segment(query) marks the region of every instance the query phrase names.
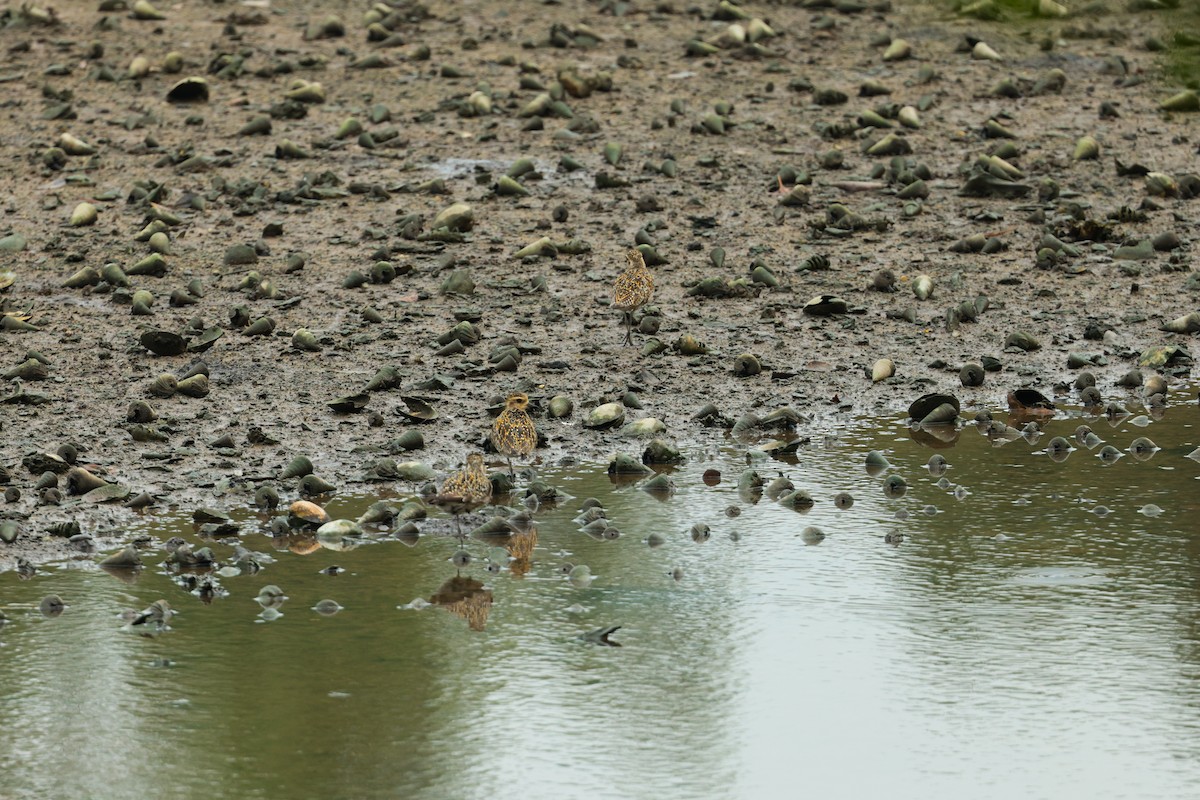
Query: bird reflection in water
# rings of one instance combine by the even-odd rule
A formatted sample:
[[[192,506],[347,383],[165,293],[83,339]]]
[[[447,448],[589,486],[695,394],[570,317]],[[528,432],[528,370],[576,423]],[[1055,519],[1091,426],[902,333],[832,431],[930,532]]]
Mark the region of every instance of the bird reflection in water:
[[[455,575],[443,583],[429,599],[429,603],[442,607],[453,614],[466,620],[470,629],[476,631],[484,631],[493,601],[493,592],[485,588],[483,583],[468,576]]]

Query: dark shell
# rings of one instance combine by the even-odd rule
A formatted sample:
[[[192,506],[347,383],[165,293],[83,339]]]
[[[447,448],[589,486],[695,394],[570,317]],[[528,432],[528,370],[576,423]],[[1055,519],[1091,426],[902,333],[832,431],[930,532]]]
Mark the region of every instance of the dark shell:
[[[332,410],[339,413],[349,413],[359,411],[369,403],[370,397],[369,393],[364,392],[337,398],[328,402],[327,406]]]
[[[821,295],[811,299],[803,307],[803,313],[813,316],[829,316],[839,314],[846,314],[848,310],[848,304],[844,299],[831,295]]]
[[[151,330],[142,334],[139,340],[143,347],[160,356],[170,356],[182,354],[187,348],[187,342],[182,336],[167,331]]]
[[[1009,393],[1008,398],[1010,409],[1031,411],[1040,410],[1047,410],[1051,411],[1055,409],[1054,403],[1038,391],[1031,389],[1018,389]]]
[[[951,395],[936,393],[932,393],[921,396],[910,405],[908,412],[910,418],[919,422],[923,420],[941,405],[947,404],[953,407],[957,413],[961,410],[960,403],[958,399]]]

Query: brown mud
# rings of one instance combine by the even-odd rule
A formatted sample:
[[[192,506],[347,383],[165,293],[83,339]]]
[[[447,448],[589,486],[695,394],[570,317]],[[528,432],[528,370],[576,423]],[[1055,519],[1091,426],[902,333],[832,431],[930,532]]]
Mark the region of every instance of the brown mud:
[[[277,485],[286,503],[297,498],[297,479],[276,479],[284,464],[303,453],[339,493],[416,492],[416,484],[362,480],[378,458],[421,459],[443,476],[482,446],[500,395],[528,391],[545,444],[534,453],[540,465],[642,452],[641,442],[579,424],[590,409],[634,391],[643,407],[625,416],[661,418],[669,440],[682,449],[725,445],[728,432],[689,419],[706,402],[730,420],[790,405],[804,417],[795,434],[816,437],[850,415],[896,414],[926,391],[954,392],[965,410],[1004,408],[1008,390],[1027,385],[1048,394],[1076,378],[1068,353],[1099,355],[1093,370],[1104,398],[1138,407],[1140,391],[1115,385],[1146,349],[1195,341],[1160,328],[1200,305],[1191,264],[1200,200],[1150,195],[1143,175],[1118,175],[1117,161],[1180,178],[1197,170],[1197,114],[1163,112],[1159,104],[1180,89],[1144,42],[1167,34],[1169,17],[1096,2],[1086,17],[1006,24],[957,17],[940,7],[902,2],[842,4],[851,14],[817,3],[721,5],[765,21],[775,36],[693,57],[691,39],[730,44],[729,20],[712,19],[717,3],[442,2],[398,4],[389,48],[367,40],[366,3],[158,3],[165,21],[139,20],[94,1],[56,4],[50,26],[10,5],[0,37],[0,237],[19,234],[25,248],[0,254],[3,311],[20,313],[37,331],[0,330],[0,370],[14,369],[34,350],[51,363],[46,378],[0,389],[44,396],[43,404],[0,404],[0,462],[20,496],[0,508],[21,530],[15,544],[0,544],[0,569],[72,552],[49,528],[72,519],[105,550],[157,512],[245,508],[261,484]],[[157,499],[144,511],[64,495],[60,505],[43,501],[23,458],[67,444],[103,479]],[[666,263],[652,265],[661,353],[644,353],[645,332],[624,348],[621,315],[608,308],[610,288],[635,240],[652,245]],[[981,133],[991,118],[1011,131],[1027,196],[1015,199],[962,196],[969,165],[999,142]],[[164,276],[129,276],[129,287],[63,285],[77,271],[114,262],[127,270],[151,252],[136,237],[155,216],[170,221]],[[208,351],[155,357],[139,341],[146,329],[197,336],[215,325],[225,332]],[[180,374],[200,359],[209,368],[207,397],[154,397],[148,387],[161,372]],[[364,409],[338,414],[327,403],[360,392],[381,367],[397,367],[399,386],[370,393]],[[562,100],[574,115],[523,116],[521,112],[564,71]],[[471,230],[430,235],[434,215],[458,201],[472,206]],[[435,340],[464,319],[474,321],[482,339],[446,356]],[[883,134],[899,132],[911,150],[905,165],[863,151]],[[207,103],[167,103],[170,87],[191,75],[208,82]],[[522,197],[498,193],[499,178],[520,158],[533,159]],[[586,252],[517,259],[517,251],[545,236],[558,246],[576,239]],[[1002,365],[977,389],[960,385],[959,367],[990,356]],[[1178,236],[1179,247],[1117,259],[1116,248],[1163,234]],[[926,166],[928,197],[903,200],[895,173]],[[843,297],[851,313],[816,318],[801,308],[820,294]],[[347,275],[390,261],[396,279],[345,289]],[[230,320],[236,306],[276,324],[270,334],[252,337]],[[281,104],[295,80],[321,83],[325,102]],[[421,423],[400,415],[402,394],[426,398],[437,418]],[[1046,232],[1080,248],[1078,255],[1037,262]],[[706,299],[688,291],[704,278],[728,278],[733,296]],[[158,415],[137,441],[126,409],[146,400]],[[498,370],[488,356],[509,340],[521,350],[514,371]],[[410,427],[421,430],[425,449],[400,454],[388,445]],[[988,304],[974,321],[948,317],[948,310],[985,295]],[[90,156],[51,152],[66,132],[96,149]],[[550,397],[570,396],[576,411],[564,421],[544,416]],[[332,11],[344,24],[344,36],[305,38]],[[99,209],[94,226],[69,226],[72,211],[85,200]],[[859,128],[858,115],[881,106],[891,130]],[[468,270],[473,294],[440,291],[455,270]],[[996,252],[956,252],[952,244],[982,233]],[[780,204],[795,177],[785,166],[812,177],[793,205]],[[1060,91],[1033,91],[1032,84],[1055,68],[1066,77]],[[1006,338],[1020,330],[1038,339],[1040,350],[1005,349]],[[883,357],[895,361],[895,377],[873,384],[870,367]],[[904,128],[885,114],[918,106],[920,128]],[[291,339],[300,327],[314,332],[319,351],[296,350]],[[132,291],[153,293],[149,316],[131,315]],[[232,245],[251,245],[256,264],[227,263]],[[1098,159],[1072,158],[1082,136],[1097,140]],[[911,288],[920,274],[933,278],[933,296],[919,301]],[[707,353],[682,355],[675,346],[687,334],[703,343]],[[894,39],[910,42],[910,58],[883,60]],[[897,291],[872,290],[874,276],[892,269]],[[271,117],[269,134],[238,134],[260,115]],[[1169,370],[1173,386],[1195,377],[1187,360]],[[743,353],[761,362],[758,374],[734,374]],[[983,40],[1002,60],[971,57],[973,39]],[[370,137],[334,135],[353,116]],[[830,88],[849,96],[844,104],[814,104]],[[181,72],[162,70],[169,52],[182,54]],[[889,93],[861,97],[866,81]],[[202,296],[181,293],[195,279]],[[1016,91],[994,91],[1008,77]]]

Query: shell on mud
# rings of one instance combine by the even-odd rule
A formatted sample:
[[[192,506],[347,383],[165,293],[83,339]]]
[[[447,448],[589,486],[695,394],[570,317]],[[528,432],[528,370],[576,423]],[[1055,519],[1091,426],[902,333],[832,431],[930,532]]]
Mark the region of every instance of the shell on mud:
[[[258,336],[267,335],[273,332],[276,324],[274,320],[268,316],[264,316],[250,324],[243,332],[246,336]]]
[[[293,458],[285,467],[280,474],[280,480],[295,477],[302,477],[313,473],[314,468],[312,462],[308,457],[301,455]]]
[[[401,396],[402,405],[397,407],[397,412],[408,419],[421,422],[430,422],[438,417],[437,412],[429,402],[423,398],[415,396]]]
[[[107,484],[84,493],[81,499],[84,502],[96,504],[117,501],[126,499],[130,493],[130,488],[116,484]]]
[[[17,366],[3,373],[3,380],[12,380],[16,379],[33,381],[34,380],[44,380],[48,375],[48,366],[34,358],[30,358]]]
[[[1200,331],[1200,312],[1193,312],[1169,321],[1163,324],[1162,329],[1169,332],[1181,334],[1191,334]]]
[[[402,381],[402,376],[398,368],[394,366],[386,366],[379,369],[364,387],[364,391],[370,392],[377,391],[386,391],[399,387]]]
[[[605,429],[613,427],[622,423],[625,417],[625,407],[620,403],[606,403],[592,409],[582,423],[585,428],[600,429]]]
[[[300,328],[293,332],[291,339],[291,344],[294,349],[311,352],[320,352],[321,346],[313,332],[305,328]]]
[[[389,448],[393,452],[398,451],[410,451],[424,448],[424,438],[420,431],[416,430],[409,430],[394,439],[389,444]]]
[[[812,316],[830,316],[848,313],[849,306],[845,300],[834,295],[824,294],[812,298],[802,308],[803,313]]]
[[[434,218],[430,225],[431,229],[445,228],[451,231],[464,232],[470,231],[473,226],[474,220],[472,207],[467,203],[453,203],[439,212]]]
[[[163,373],[152,381],[148,390],[153,396],[161,397],[165,398],[174,396],[178,389],[178,380],[175,375],[168,373]]]
[[[1039,341],[1031,335],[1023,331],[1014,331],[1007,336],[1004,343],[1005,349],[1014,348],[1027,352],[1039,349],[1041,346]]]
[[[762,366],[758,358],[752,354],[748,353],[743,353],[735,359],[733,367],[733,372],[735,376],[742,377],[748,377],[762,373]]]
[[[573,401],[567,395],[556,395],[549,400],[547,407],[547,415],[553,419],[559,419],[568,417],[573,413],[574,407]]]
[[[333,493],[337,488],[314,474],[309,474],[302,477],[299,484],[299,490],[302,496],[309,496]]]
[[[93,204],[86,202],[81,202],[73,210],[69,218],[69,224],[73,227],[83,227],[95,224],[98,218],[98,210]]]
[[[914,401],[909,407],[908,412],[910,418],[925,424],[933,424],[953,421],[957,416],[960,410],[960,402],[952,395],[936,393],[931,393],[922,396]],[[949,415],[941,406],[949,405],[954,415]],[[937,419],[930,420],[931,416]]]
[[[960,381],[964,387],[971,388],[975,388],[983,385],[985,378],[985,371],[981,365],[973,363],[968,363],[961,368],[959,374]]]
[[[370,400],[370,394],[366,392],[360,392],[336,398],[325,403],[331,410],[337,413],[351,413],[360,411],[367,406]]]
[[[218,340],[224,335],[224,329],[218,326],[213,326],[206,329],[194,340],[187,346],[190,352],[203,352],[208,350]]]
[[[437,477],[437,473],[430,467],[422,462],[414,461],[403,462],[398,463],[395,470],[398,480],[413,482],[429,481]]]
[[[82,495],[93,490],[109,485],[103,479],[80,467],[71,467],[66,474],[66,483],[69,493],[73,495]]]
[[[178,393],[189,397],[198,398],[206,397],[210,391],[210,384],[208,376],[204,374],[196,374],[178,381],[177,386]]]
[[[289,507],[289,520],[304,525],[318,527],[330,521],[328,513],[320,506],[309,501],[299,500],[292,503]]]
[[[876,361],[873,365],[870,371],[870,377],[873,382],[879,382],[895,376],[895,363],[890,359],[884,358]]]
[[[698,340],[690,334],[684,334],[679,337],[674,346],[677,351],[683,355],[702,355],[707,353],[708,349],[706,344]]]
[[[922,301],[928,299],[933,296],[934,288],[934,283],[930,276],[922,274],[916,277],[912,283],[912,290],[917,299]]]
[[[143,333],[139,338],[140,343],[148,350],[157,355],[164,356],[170,356],[182,354],[187,348],[187,341],[178,334],[167,331],[157,330],[151,330]]]
[[[746,412],[733,423],[732,430],[733,435],[740,435],[748,432],[758,427],[761,423],[760,418],[752,412]]]
[[[261,509],[268,510],[272,510],[278,507],[280,501],[280,497],[277,489],[272,486],[262,486],[255,491],[254,498],[255,506]]]
[[[178,81],[168,91],[166,97],[167,101],[174,104],[195,104],[208,102],[210,94],[208,83],[204,78],[194,76]]]
[[[622,428],[621,433],[624,436],[634,438],[643,438],[657,435],[666,431],[666,426],[662,421],[652,417],[648,417],[631,422]]]

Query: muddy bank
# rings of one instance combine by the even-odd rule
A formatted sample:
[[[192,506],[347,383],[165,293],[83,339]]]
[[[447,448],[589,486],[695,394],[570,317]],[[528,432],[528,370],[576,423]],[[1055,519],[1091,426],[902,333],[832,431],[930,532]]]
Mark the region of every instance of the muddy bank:
[[[59,7],[51,22],[10,14],[5,30],[0,139],[3,202],[2,307],[14,319],[0,335],[3,371],[19,368],[32,350],[49,362],[45,378],[6,386],[0,412],[0,461],[18,493],[0,511],[21,529],[15,544],[0,544],[0,568],[70,552],[50,526],[73,520],[103,548],[125,539],[128,527],[168,508],[241,507],[267,482],[295,500],[297,481],[277,479],[284,463],[303,453],[339,492],[416,491],[414,484],[362,480],[378,458],[421,459],[443,474],[484,442],[497,396],[526,390],[540,411],[555,394],[572,397],[577,411],[564,421],[536,417],[546,440],[537,461],[600,459],[641,444],[579,424],[587,409],[634,392],[643,406],[626,417],[656,416],[679,447],[723,446],[727,432],[689,421],[709,401],[729,419],[790,405],[805,417],[796,434],[818,435],[851,414],[894,413],[928,390],[953,391],[967,409],[1004,407],[1007,391],[1026,384],[1049,394],[1089,368],[1105,398],[1137,406],[1141,391],[1116,385],[1148,348],[1194,343],[1194,335],[1163,332],[1162,323],[1197,310],[1192,254],[1198,218],[1188,173],[1196,171],[1195,114],[1160,110],[1177,90],[1144,42],[1165,35],[1166,17],[1123,11],[1050,21],[983,22],[900,2],[853,11],[759,4],[702,7],[478,2],[399,5],[368,27],[360,3],[334,23],[318,3],[160,5],[164,20],[144,20],[91,3]],[[22,459],[67,444],[103,479],[156,498],[144,511],[64,495],[57,505],[35,488],[47,465]],[[652,246],[657,289],[634,347],[623,347],[620,315],[608,309],[610,287],[635,242]],[[184,374],[200,360],[208,370],[207,396],[155,396],[156,376]],[[127,273],[152,252],[146,227],[160,220],[162,259],[118,286],[98,275],[111,262]],[[385,366],[399,376],[352,414],[335,412],[329,401],[358,393]],[[149,329],[184,335],[196,349],[157,357],[141,341]],[[168,103],[168,91],[190,75],[206,82],[207,102]],[[439,233],[434,216],[456,202],[470,205],[472,225]],[[813,296],[842,297],[849,313],[817,318],[801,311]],[[963,388],[960,367],[997,359],[982,387]],[[444,355],[445,335],[465,319],[479,337]],[[437,418],[413,421],[401,396],[427,399]],[[419,429],[425,448],[405,454],[391,443],[408,429]],[[881,357],[895,361],[895,377],[873,384],[869,369]],[[1173,385],[1195,377],[1186,359],[1166,370]],[[97,209],[94,225],[70,225],[81,202]],[[1005,347],[1015,331],[1037,339],[1038,350]],[[509,343],[520,353],[502,370],[490,358]],[[148,402],[156,418],[130,422],[133,401]],[[516,252],[545,236],[554,247],[523,259]],[[734,374],[743,353],[755,355],[762,371]],[[146,315],[131,314],[136,290],[152,294]],[[912,288],[922,274],[932,279],[932,295],[919,300]],[[533,168],[506,182],[503,173],[523,157]],[[310,351],[293,345],[296,330],[311,330]],[[700,353],[679,352],[684,335],[703,343]],[[267,316],[270,330],[251,336],[248,325]],[[1006,144],[1000,163],[977,160]],[[200,351],[203,330],[222,336]],[[1069,369],[1073,352],[1093,363]]]

